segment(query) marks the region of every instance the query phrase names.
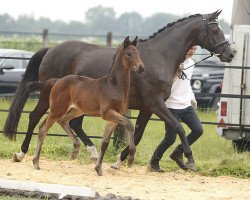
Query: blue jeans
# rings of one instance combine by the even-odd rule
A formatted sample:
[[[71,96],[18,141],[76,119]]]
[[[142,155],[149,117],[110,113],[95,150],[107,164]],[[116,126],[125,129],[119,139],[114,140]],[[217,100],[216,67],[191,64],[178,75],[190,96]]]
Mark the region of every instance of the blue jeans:
[[[180,120],[186,124],[191,130],[190,134],[186,137],[190,146],[191,145],[201,136],[203,132],[203,128],[199,119],[194,109],[190,106],[184,109],[169,109],[174,116],[180,121]],[[164,139],[163,139],[154,152],[154,153],[151,159],[151,164],[159,164],[159,161],[162,157],[165,151],[175,142],[177,134],[172,127],[168,126],[165,122],[165,129],[166,131]],[[182,144],[178,145],[179,152],[183,153],[183,149],[181,145]]]

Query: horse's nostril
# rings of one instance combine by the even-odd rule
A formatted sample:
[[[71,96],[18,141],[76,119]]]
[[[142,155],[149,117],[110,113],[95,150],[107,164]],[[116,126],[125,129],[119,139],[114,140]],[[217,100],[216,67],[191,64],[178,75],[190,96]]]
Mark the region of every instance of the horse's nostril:
[[[231,60],[233,57],[234,59],[234,54],[232,52],[230,55]]]
[[[138,71],[139,73],[143,73],[144,71],[144,67],[142,66],[140,66]]]

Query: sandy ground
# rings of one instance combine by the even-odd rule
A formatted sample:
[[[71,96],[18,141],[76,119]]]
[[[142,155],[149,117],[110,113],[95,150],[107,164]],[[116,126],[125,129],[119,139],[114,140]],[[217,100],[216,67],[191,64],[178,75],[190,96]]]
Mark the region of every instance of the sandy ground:
[[[202,176],[192,173],[179,171],[175,172],[159,174],[160,173],[151,173],[146,170],[146,167],[133,166],[132,168],[128,168],[125,166],[118,170],[111,169],[109,164],[103,164],[103,176],[98,177],[94,169],[94,164],[82,165],[75,161],[53,161],[42,159],[40,163],[41,170],[34,170],[31,157],[25,157],[21,163],[15,163],[10,160],[0,160],[0,179],[19,180],[27,180],[44,183],[55,183],[68,185],[83,186],[94,188],[102,196],[112,193],[118,196],[130,196],[134,198],[155,200],[164,199],[186,199],[198,200],[207,199],[211,200],[216,199],[225,200],[238,199],[250,199],[250,179],[241,179],[223,176],[215,178]]]

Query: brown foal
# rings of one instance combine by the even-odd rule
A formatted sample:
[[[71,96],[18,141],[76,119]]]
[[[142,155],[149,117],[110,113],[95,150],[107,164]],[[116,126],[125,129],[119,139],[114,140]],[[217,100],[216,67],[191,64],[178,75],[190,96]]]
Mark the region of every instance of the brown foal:
[[[137,37],[131,42],[128,36],[119,48],[115,57],[109,74],[103,78],[93,79],[84,76],[70,75],[57,80],[51,79],[42,83],[33,82],[28,86],[34,89],[39,90],[50,85],[53,85],[50,95],[50,111],[46,119],[40,125],[39,130],[37,146],[33,161],[34,167],[39,170],[39,158],[43,142],[48,131],[55,122],[57,122],[65,129],[69,129],[69,121],[72,119],[84,114],[100,116],[108,122],[105,129],[103,137],[99,156],[96,163],[95,169],[98,175],[102,175],[102,171],[101,166],[104,154],[108,146],[113,131],[117,124],[121,124],[126,128],[129,138],[129,156],[128,165],[131,166],[134,160],[134,155],[136,150],[134,140],[134,127],[130,120],[123,116],[128,107],[128,98],[130,83],[130,69],[134,69],[136,72],[141,74],[144,70],[144,65],[140,59],[139,52],[136,47],[138,42]]]

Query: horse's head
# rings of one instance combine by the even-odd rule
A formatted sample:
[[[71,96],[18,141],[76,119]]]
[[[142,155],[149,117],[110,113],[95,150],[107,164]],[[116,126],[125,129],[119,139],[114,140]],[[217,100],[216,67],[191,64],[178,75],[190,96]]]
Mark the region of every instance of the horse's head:
[[[137,35],[136,37],[132,42],[129,40],[129,36],[127,36],[123,43],[123,60],[124,66],[128,68],[129,69],[134,69],[137,73],[141,74],[144,72],[144,68],[145,68],[143,63],[140,58],[140,54],[137,48],[136,48],[138,43],[138,39]]]
[[[234,54],[231,48],[229,43],[225,38],[224,34],[217,21],[216,20],[221,12],[221,10],[219,10],[211,14],[205,15],[204,14],[202,19],[204,26],[204,31],[201,31],[200,36],[199,34],[200,46],[203,48],[205,48],[219,57],[222,62],[231,62],[234,56]]]

